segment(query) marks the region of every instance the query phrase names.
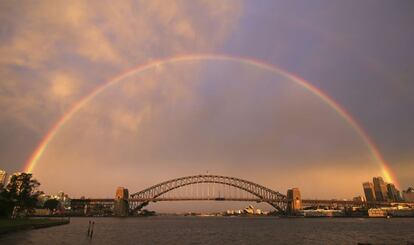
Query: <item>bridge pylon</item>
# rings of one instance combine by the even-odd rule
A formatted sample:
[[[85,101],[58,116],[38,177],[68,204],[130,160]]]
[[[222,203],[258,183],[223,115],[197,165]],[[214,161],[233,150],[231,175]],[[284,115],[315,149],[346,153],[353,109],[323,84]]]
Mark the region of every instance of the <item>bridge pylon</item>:
[[[297,215],[302,208],[302,201],[300,192],[299,188],[292,188],[287,191],[287,214],[290,215]]]
[[[125,217],[129,215],[129,202],[128,200],[129,196],[128,189],[122,187],[118,187],[116,191],[116,193],[114,203],[114,216],[116,216]]]

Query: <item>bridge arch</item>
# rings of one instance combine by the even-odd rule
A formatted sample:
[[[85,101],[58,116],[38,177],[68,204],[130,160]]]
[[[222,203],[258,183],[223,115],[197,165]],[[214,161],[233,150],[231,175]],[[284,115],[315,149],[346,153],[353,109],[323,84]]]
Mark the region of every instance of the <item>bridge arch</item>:
[[[276,191],[270,189],[266,187],[247,180],[240,179],[240,178],[215,175],[195,175],[193,176],[189,176],[177,178],[165,181],[130,195],[130,205],[132,210],[139,210],[151,201],[155,202],[162,199],[158,198],[164,194],[179,188],[190,185],[206,183],[211,183],[227,185],[243,190],[257,197],[259,201],[268,203],[275,208],[282,211],[286,209],[286,196]]]

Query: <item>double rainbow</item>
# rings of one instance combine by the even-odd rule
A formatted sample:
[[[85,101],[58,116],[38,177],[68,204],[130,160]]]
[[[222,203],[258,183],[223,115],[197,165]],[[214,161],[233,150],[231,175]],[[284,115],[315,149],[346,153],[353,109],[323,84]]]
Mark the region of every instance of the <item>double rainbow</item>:
[[[307,81],[286,71],[265,62],[244,57],[239,57],[226,55],[206,54],[200,55],[190,55],[165,58],[134,67],[118,75],[94,89],[93,91],[82,98],[73,105],[50,129],[26,163],[24,170],[26,172],[32,172],[38,163],[48,146],[64,126],[76,113],[96,96],[106,89],[120,81],[134,74],[148,70],[156,67],[162,65],[187,61],[230,61],[253,66],[275,73],[284,75],[292,81],[303,87],[318,97],[328,105],[354,129],[370,150],[372,156],[379,166],[386,182],[394,182],[398,187],[398,183],[391,170],[373,141],[369,136],[351,115],[342,107],[325,93]]]

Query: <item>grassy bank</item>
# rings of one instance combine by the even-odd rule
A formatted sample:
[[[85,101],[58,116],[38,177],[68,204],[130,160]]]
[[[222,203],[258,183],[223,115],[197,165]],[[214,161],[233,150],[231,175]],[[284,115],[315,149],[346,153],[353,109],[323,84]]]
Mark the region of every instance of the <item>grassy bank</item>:
[[[0,234],[17,231],[19,230],[34,229],[43,228],[60,225],[67,224],[70,222],[69,219],[47,219],[43,218],[39,219],[35,218],[35,219],[31,218],[27,218],[25,219],[0,219]]]

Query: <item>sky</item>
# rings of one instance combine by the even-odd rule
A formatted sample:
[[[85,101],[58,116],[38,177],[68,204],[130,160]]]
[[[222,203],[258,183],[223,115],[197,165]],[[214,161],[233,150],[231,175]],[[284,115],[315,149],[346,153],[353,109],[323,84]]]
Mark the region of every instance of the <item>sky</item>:
[[[288,188],[299,187],[306,198],[351,198],[362,193],[361,183],[381,174],[381,165],[357,130],[327,102],[294,79],[299,77],[331,98],[358,123],[378,149],[402,190],[414,185],[414,95],[414,28],[414,3],[408,0],[388,1],[319,1],[232,1],[205,1],[1,1],[0,9],[0,168],[10,173],[23,170],[36,150],[52,130],[53,134],[32,170],[45,192],[52,193],[63,190],[71,196],[112,197],[117,186],[125,186],[133,193],[164,180],[190,175],[207,173],[244,178],[285,193]],[[77,105],[77,109],[55,132],[51,129]],[[94,94],[98,88],[127,72],[131,72]],[[198,55],[215,57],[171,61],[178,57],[193,57]],[[253,62],[243,62],[240,58],[223,59],[217,56],[240,57]],[[153,64],[158,60],[171,60],[163,64]],[[79,107],[79,101],[90,98]],[[133,69],[146,66],[144,71]]]

